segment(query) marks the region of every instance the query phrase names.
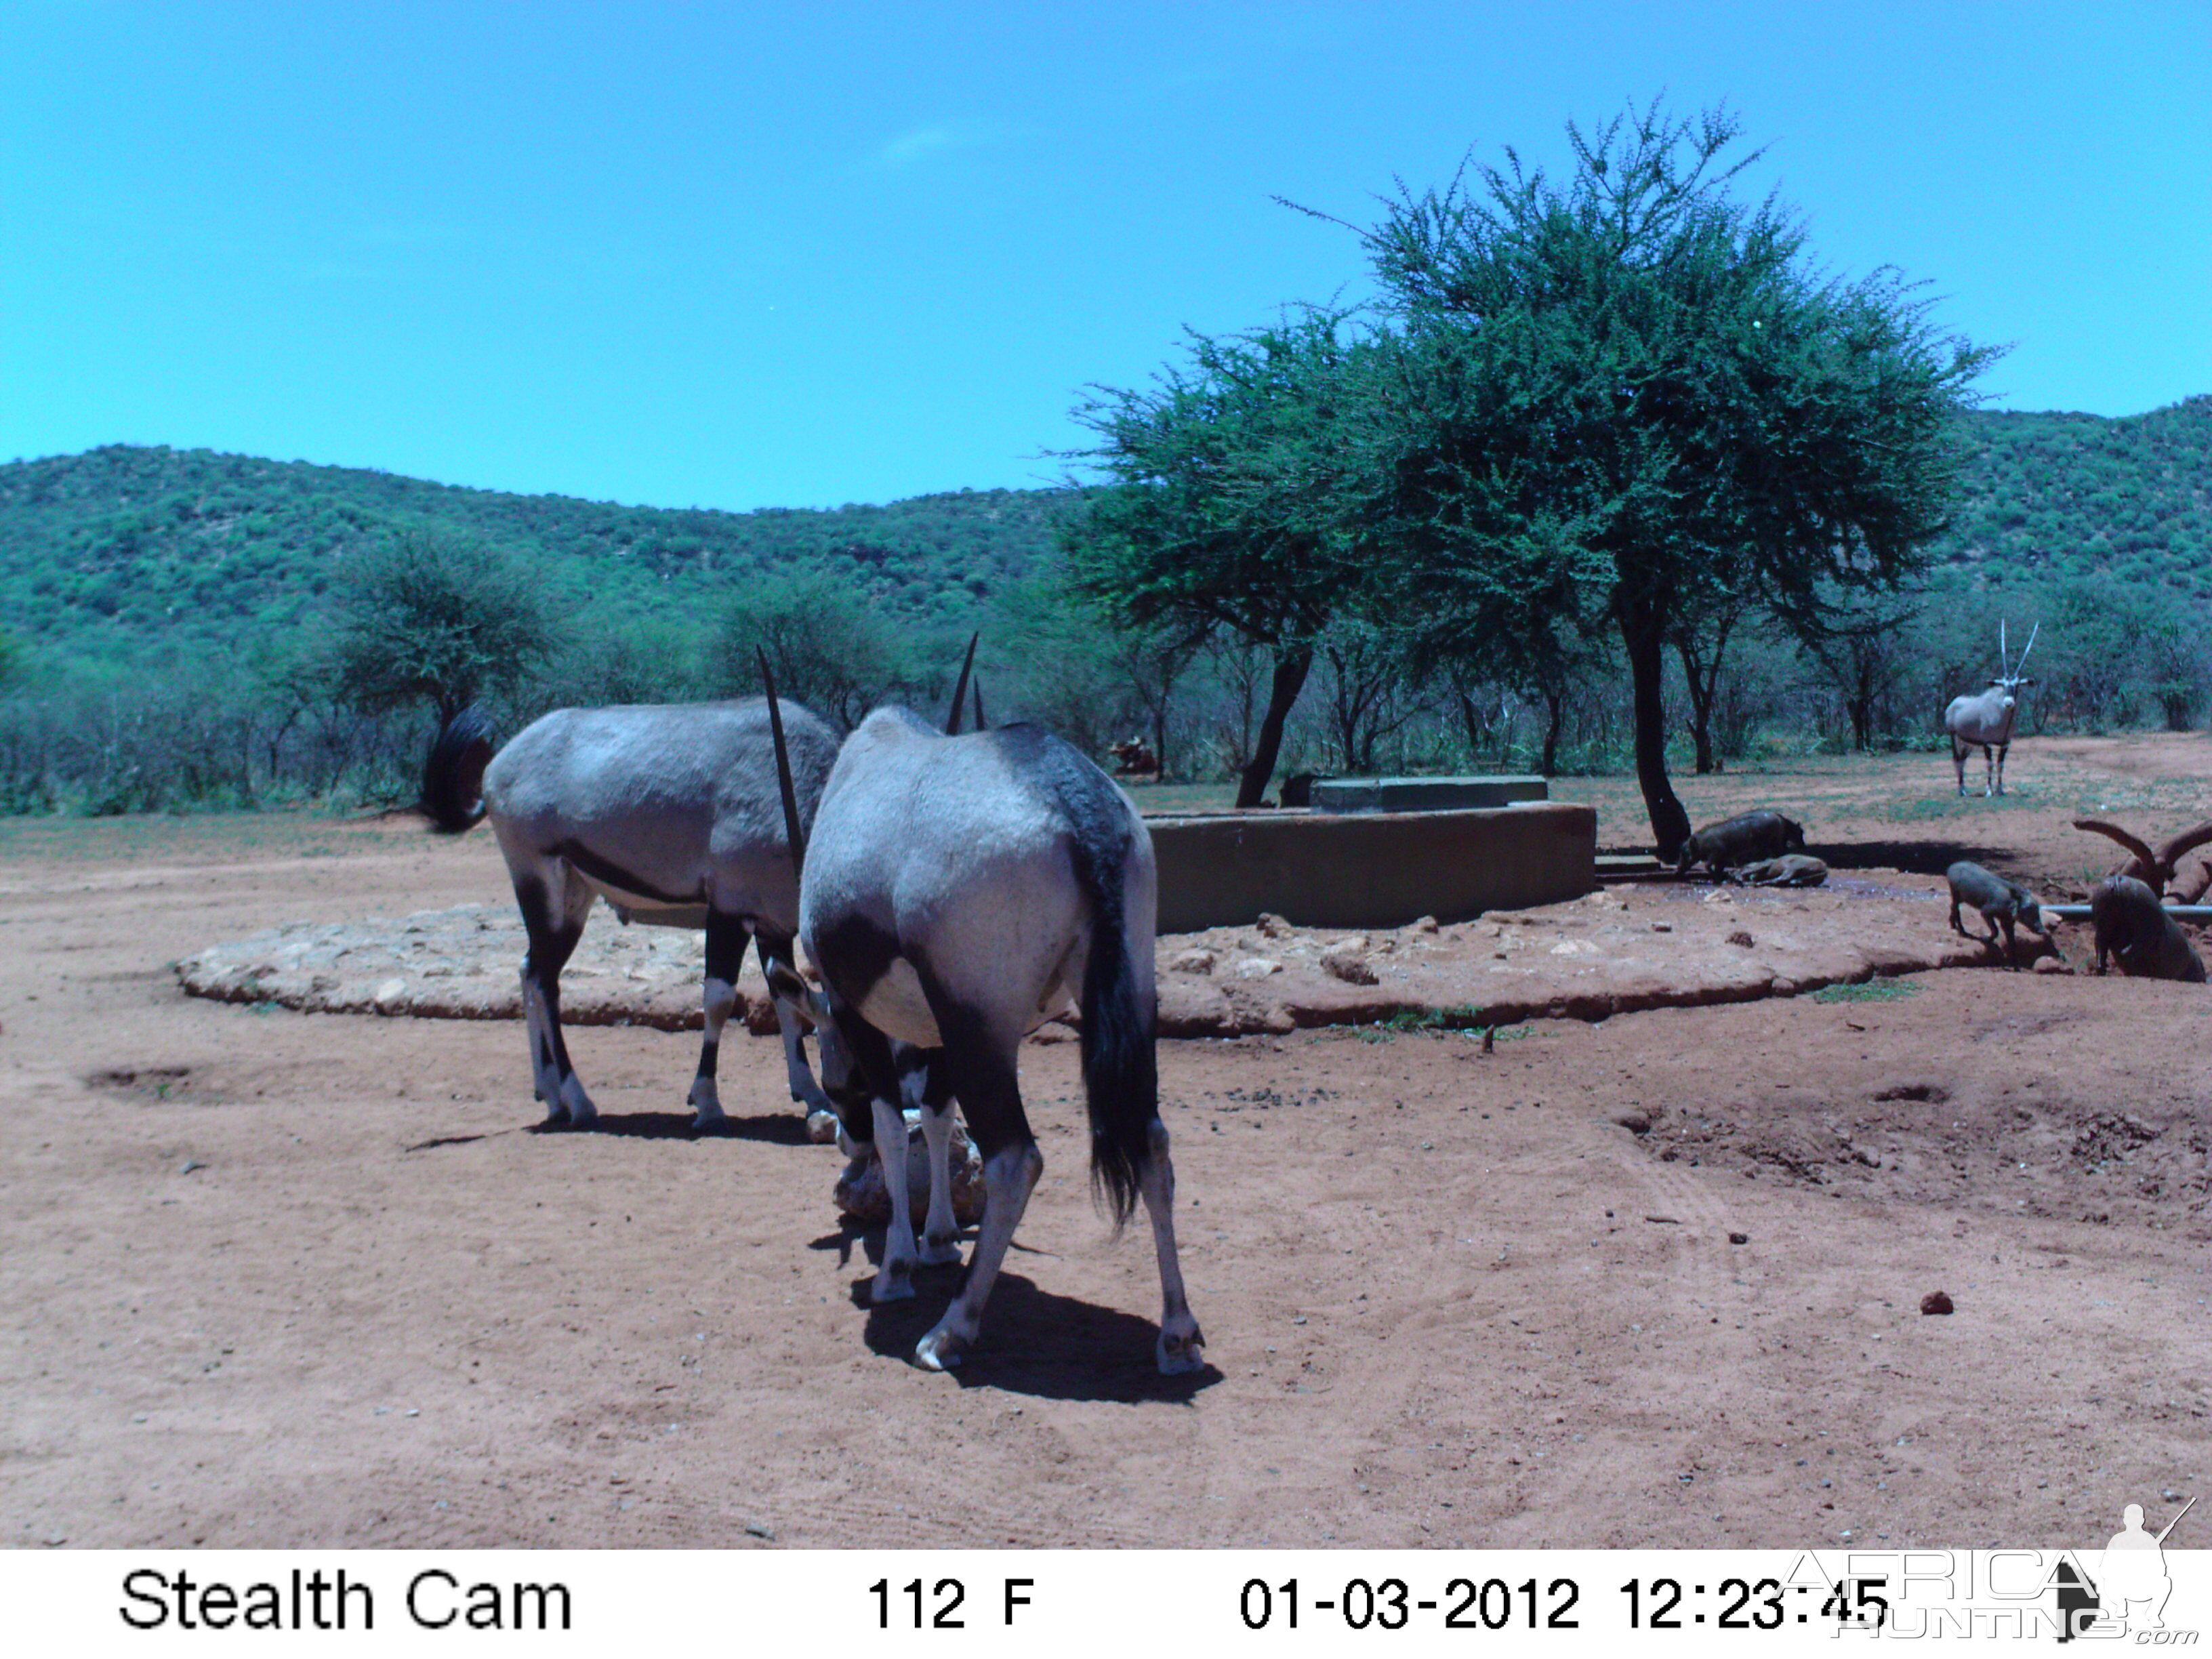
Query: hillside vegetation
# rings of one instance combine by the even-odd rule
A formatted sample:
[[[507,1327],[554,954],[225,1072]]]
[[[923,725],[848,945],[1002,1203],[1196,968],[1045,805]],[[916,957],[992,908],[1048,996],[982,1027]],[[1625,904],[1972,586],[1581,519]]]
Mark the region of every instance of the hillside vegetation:
[[[368,544],[410,531],[483,541],[537,568],[554,596],[641,620],[678,618],[769,572],[811,564],[854,583],[894,616],[932,623],[959,618],[1016,580],[1047,549],[1055,492],[998,490],[927,495],[890,505],[746,513],[625,507],[551,495],[527,496],[447,486],[369,471],[156,447],[112,446],[79,455],[0,465],[0,617],[21,641],[41,652],[125,663],[204,647],[240,648],[261,635],[320,618],[329,608],[337,562]]]
[[[131,663],[209,647],[232,650],[325,613],[336,560],[363,544],[406,530],[433,530],[483,540],[536,566],[556,596],[649,620],[694,616],[700,604],[767,573],[810,566],[855,584],[896,617],[953,624],[1045,561],[1061,491],[1002,489],[931,495],[888,505],[744,513],[625,507],[552,495],[525,496],[433,483],[377,471],[156,447],[112,446],[79,455],[0,465],[0,617],[21,642],[41,653]],[[2064,413],[1978,413],[1965,424],[1969,454],[1954,531],[1936,549],[1936,563],[2002,583],[2107,574],[2212,599],[2212,395],[2124,420]]]
[[[0,811],[89,811],[405,798],[427,734],[428,708],[380,703],[346,688],[333,642],[360,633],[362,572],[422,540],[483,550],[541,601],[550,634],[494,709],[503,731],[557,703],[674,700],[750,690],[752,643],[767,643],[789,685],[845,723],[884,696],[935,706],[969,628],[983,629],[982,671],[994,718],[1036,718],[1093,754],[1139,733],[1176,778],[1206,781],[1249,764],[1267,696],[1267,661],[1235,640],[1113,631],[1059,587],[1054,521],[1075,500],[1068,491],[966,491],[836,510],[676,511],[461,489],[366,471],[160,448],[118,447],[0,466]],[[2124,420],[2067,414],[1973,414],[1962,423],[1967,455],[1952,531],[1935,549],[1928,580],[1862,637],[1816,653],[1769,629],[1740,629],[1709,665],[1700,768],[1818,748],[1940,745],[1943,703],[1995,672],[1997,622],[2008,621],[2014,653],[2039,622],[2023,731],[2193,724],[2212,693],[2212,396]],[[1617,770],[1626,763],[1625,671],[1607,649],[1540,700],[1504,676],[1440,674],[1356,629],[1330,634],[1284,741],[1283,771]],[[1672,707],[1689,709],[1683,671],[1670,665]]]

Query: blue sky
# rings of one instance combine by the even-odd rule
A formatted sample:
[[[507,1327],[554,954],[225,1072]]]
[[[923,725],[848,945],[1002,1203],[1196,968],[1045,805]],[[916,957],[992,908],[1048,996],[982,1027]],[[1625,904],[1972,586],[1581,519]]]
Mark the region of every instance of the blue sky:
[[[129,0],[0,0],[0,459],[149,442],[378,468],[450,483],[673,507],[821,506],[1057,480],[1086,384],[1140,385],[1193,328],[1230,332],[1268,320],[1284,303],[1361,293],[1362,257],[1351,232],[1278,206],[1277,195],[1363,223],[1393,185],[1442,183],[1468,153],[1558,162],[1568,117],[1591,124],[1662,90],[1683,114],[1725,100],[1769,155],[1748,177],[1802,212],[1821,262],[1847,276],[1887,263],[1929,283],[1948,327],[2014,348],[1984,380],[1994,406],[2135,414],[2212,389],[2212,5],[1518,4],[707,5],[131,3]]]

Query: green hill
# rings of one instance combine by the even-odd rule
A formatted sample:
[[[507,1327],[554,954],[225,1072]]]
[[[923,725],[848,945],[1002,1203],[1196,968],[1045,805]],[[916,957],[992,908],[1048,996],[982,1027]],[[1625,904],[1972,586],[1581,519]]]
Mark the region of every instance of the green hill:
[[[927,495],[886,506],[748,513],[658,509],[450,487],[375,471],[156,447],[111,447],[77,455],[0,465],[0,624],[41,652],[121,662],[194,647],[228,649],[315,617],[324,607],[337,561],[355,547],[406,530],[475,538],[537,565],[556,595],[614,606],[639,619],[696,615],[699,604],[766,571],[811,564],[859,583],[893,614],[926,623],[952,622],[1018,579],[1048,549],[1057,491],[988,490]]]
[[[1047,554],[1062,492],[996,490],[927,495],[884,506],[745,513],[641,507],[446,486],[376,471],[155,447],[112,447],[79,455],[0,465],[0,627],[41,653],[114,663],[249,647],[319,616],[337,560],[358,544],[406,530],[475,537],[536,564],[556,597],[614,606],[635,620],[696,619],[701,605],[764,572],[809,565],[860,583],[890,615],[930,625],[955,623],[1018,580]],[[2045,582],[2100,572],[2212,598],[2212,395],[2124,420],[2066,413],[1975,413],[1965,425],[1970,450],[1954,532],[1936,549],[1936,562],[1997,582]]]
[[[1978,566],[1994,580],[2046,581],[2105,573],[2134,582],[2164,584],[2201,598],[2212,597],[2212,396],[2201,396],[2141,416],[2118,419],[2067,413],[1977,413],[1967,422],[1972,456],[1964,475],[1953,533],[1936,550],[1942,563]]]

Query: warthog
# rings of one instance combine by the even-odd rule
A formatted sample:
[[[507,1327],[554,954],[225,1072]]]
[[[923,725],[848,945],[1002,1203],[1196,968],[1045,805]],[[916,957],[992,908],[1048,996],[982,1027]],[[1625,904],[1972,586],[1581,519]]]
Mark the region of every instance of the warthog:
[[[1985,942],[1996,946],[2002,925],[2003,953],[2008,963],[2014,953],[2015,923],[2042,937],[2053,955],[2063,962],[2064,955],[2045,926],[2039,903],[2027,890],[1973,862],[1960,860],[1946,870],[1951,894],[1950,926],[1963,937],[1974,937],[1961,924],[1961,905],[1969,905],[1979,912],[1988,930]]]
[[[2115,876],[2101,881],[2091,894],[2091,910],[2098,973],[2106,972],[2107,954],[2117,960],[2124,975],[2205,983],[2206,969],[2192,945],[2148,885],[2132,877]]]
[[[1790,854],[1733,868],[1725,872],[1727,879],[1740,884],[1770,886],[1810,887],[1824,884],[1830,870],[1825,862],[1807,854]]]
[[[1694,865],[1703,862],[1717,875],[1731,868],[1806,850],[1802,827],[1776,811],[1761,808],[1697,830],[1685,840],[1678,854],[1676,874],[1685,876]]]

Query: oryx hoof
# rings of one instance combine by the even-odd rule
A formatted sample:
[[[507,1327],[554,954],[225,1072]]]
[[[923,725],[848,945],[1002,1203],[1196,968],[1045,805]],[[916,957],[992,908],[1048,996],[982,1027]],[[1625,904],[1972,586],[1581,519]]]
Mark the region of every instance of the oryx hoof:
[[[871,1286],[871,1304],[882,1304],[913,1297],[916,1293],[912,1280],[913,1261],[908,1260],[884,1262]]]
[[[926,1265],[937,1266],[957,1264],[963,1256],[957,1231],[941,1233],[926,1233],[920,1242],[920,1261]]]
[[[696,1133],[706,1132],[726,1126],[730,1120],[718,1103],[710,1107],[696,1106],[691,1128]]]
[[[842,1131],[842,1121],[836,1111],[824,1108],[812,1108],[806,1114],[805,1126],[810,1139],[816,1144],[826,1144],[838,1140]]]
[[[1200,1369],[1204,1363],[1202,1352],[1205,1340],[1195,1322],[1186,1316],[1183,1320],[1171,1322],[1164,1328],[1156,1346],[1156,1361],[1161,1375],[1186,1374]]]
[[[955,1368],[964,1360],[969,1346],[969,1339],[941,1323],[923,1337],[916,1346],[915,1356],[918,1364],[927,1369],[941,1371]]]

